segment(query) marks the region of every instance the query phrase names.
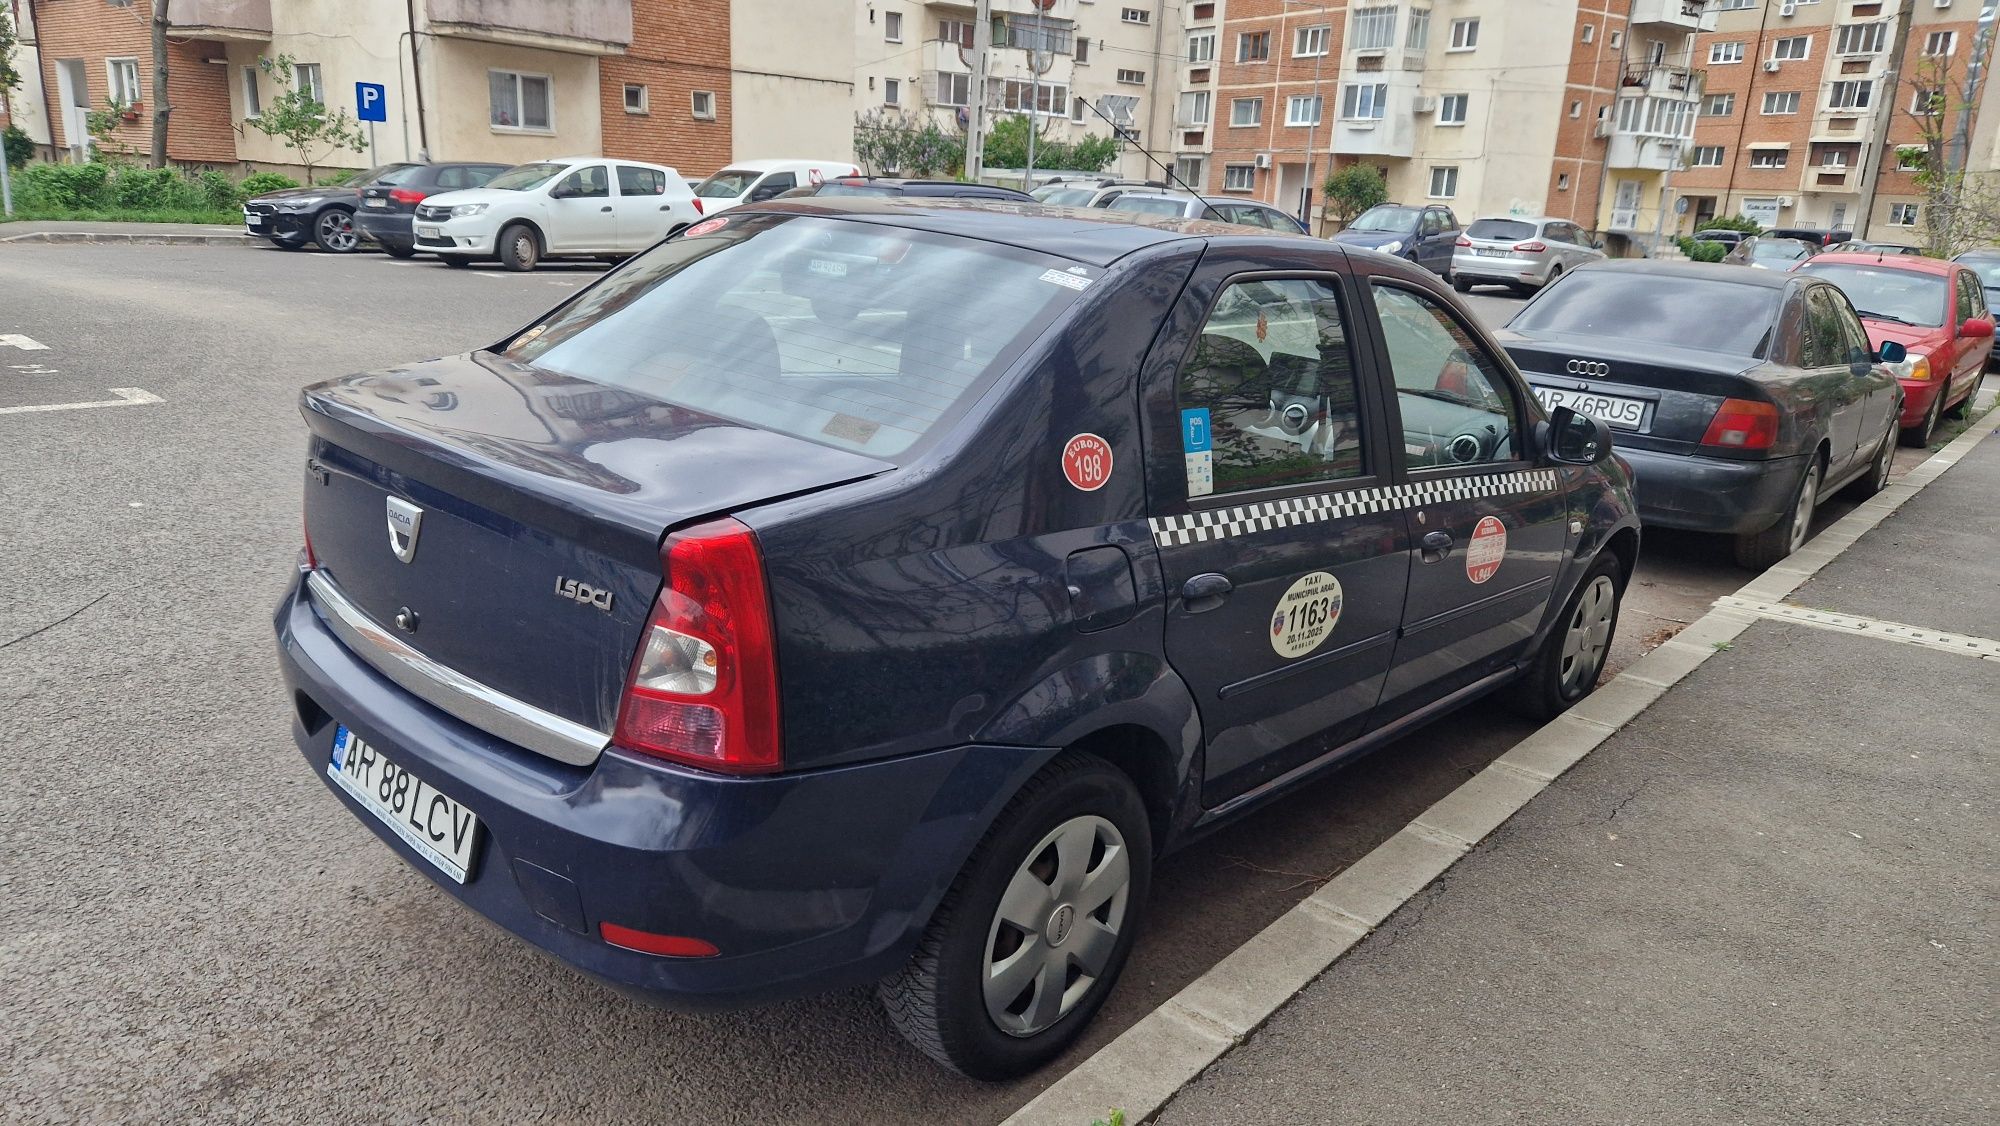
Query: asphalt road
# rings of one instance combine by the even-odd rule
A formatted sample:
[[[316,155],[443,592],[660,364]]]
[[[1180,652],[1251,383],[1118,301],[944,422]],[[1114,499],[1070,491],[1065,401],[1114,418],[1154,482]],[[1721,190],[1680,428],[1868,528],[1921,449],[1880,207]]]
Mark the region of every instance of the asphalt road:
[[[291,745],[268,623],[297,549],[303,430],[295,409],[298,388],[326,377],[472,348],[494,340],[596,275],[597,267],[558,267],[529,275],[267,249],[16,245],[0,248],[0,330],[47,345],[34,351],[0,345],[0,776],[0,1116],[23,1121],[154,1118],[380,1121],[422,1119],[877,1123],[997,1120],[1055,1076],[991,1087],[944,1076],[898,1039],[863,991],[723,1017],[668,1014],[618,997],[542,958],[463,911],[383,848],[326,791]],[[1153,916],[1120,990],[1075,1058],[1101,1044],[1517,740],[1529,728],[1496,708],[1474,708],[1315,785],[1169,859],[1156,881]],[[1634,588],[1615,663],[1745,580],[1720,544],[1656,536]],[[10,407],[124,400],[119,405],[50,412],[9,412]],[[1519,303],[1481,296],[1479,314],[1495,320]]]

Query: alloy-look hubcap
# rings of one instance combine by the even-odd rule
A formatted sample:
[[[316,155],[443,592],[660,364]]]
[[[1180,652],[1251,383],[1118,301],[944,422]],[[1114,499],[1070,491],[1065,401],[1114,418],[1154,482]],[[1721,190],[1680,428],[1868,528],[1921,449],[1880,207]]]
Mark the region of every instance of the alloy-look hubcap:
[[[1129,854],[1120,830],[1105,818],[1086,814],[1061,823],[1031,849],[1003,892],[988,934],[982,989],[987,1012],[998,1028],[1015,1037],[1033,1036],[1054,1025],[1088,995],[1108,969],[1126,917],[1131,881]]]
[[[1803,545],[1807,538],[1814,512],[1819,471],[1816,465],[1809,468],[1802,484],[1796,507],[1790,535],[1790,548],[1794,552]]]
[[[345,251],[355,247],[358,238],[353,232],[351,220],[342,214],[334,213],[320,219],[320,232],[329,248],[338,251]]]
[[[1615,621],[1616,605],[1616,588],[1610,576],[1599,575],[1587,587],[1567,628],[1559,672],[1565,693],[1572,694],[1591,684],[1602,667]]]

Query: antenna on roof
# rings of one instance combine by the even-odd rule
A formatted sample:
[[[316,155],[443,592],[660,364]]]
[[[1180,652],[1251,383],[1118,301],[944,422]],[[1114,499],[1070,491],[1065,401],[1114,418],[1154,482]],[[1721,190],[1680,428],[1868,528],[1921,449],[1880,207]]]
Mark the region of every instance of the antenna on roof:
[[[1172,181],[1178,181],[1189,193],[1198,195],[1199,191],[1178,175],[1172,167],[1159,160],[1141,146],[1138,151],[1149,161],[1160,168],[1169,178],[1167,186],[1171,187]],[[1112,128],[1114,138],[1124,138],[1124,129],[1093,102],[1085,100],[1083,104]]]

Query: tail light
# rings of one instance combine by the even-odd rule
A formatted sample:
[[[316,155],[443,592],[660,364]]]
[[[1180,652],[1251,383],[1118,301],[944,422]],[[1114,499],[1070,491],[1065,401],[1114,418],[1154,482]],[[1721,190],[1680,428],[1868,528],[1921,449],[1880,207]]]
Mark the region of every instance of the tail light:
[[[1515,244],[1511,249],[1516,252],[1529,253],[1543,253],[1547,248],[1543,242],[1536,241]]]
[[[694,208],[698,215],[704,214],[703,204],[701,198],[697,196],[692,199]]]
[[[1722,402],[1701,441],[1701,446],[1749,450],[1768,449],[1774,445],[1778,436],[1779,418],[1777,408],[1770,402],[1729,398]]]
[[[425,191],[403,188],[392,188],[389,193],[389,199],[397,203],[414,205],[426,198],[429,193]]]
[[[1470,248],[1473,244],[1469,237],[1461,235],[1456,241],[1455,246],[1463,248]]]
[[[725,517],[670,535],[662,554],[666,580],[649,616],[621,705],[613,740],[619,746],[683,763],[734,773],[770,772],[781,766],[775,639],[760,550],[750,529]]]
[[[312,545],[309,525],[305,522],[302,512],[303,563],[305,568],[311,570],[317,570],[316,554]]]

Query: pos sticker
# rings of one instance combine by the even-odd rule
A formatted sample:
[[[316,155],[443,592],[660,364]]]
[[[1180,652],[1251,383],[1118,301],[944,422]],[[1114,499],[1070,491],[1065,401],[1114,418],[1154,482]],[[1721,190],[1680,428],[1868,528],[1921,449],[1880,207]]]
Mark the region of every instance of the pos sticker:
[[[1341,613],[1344,593],[1337,577],[1325,572],[1313,572],[1299,578],[1282,595],[1273,614],[1270,637],[1273,648],[1280,655],[1289,658],[1303,657],[1318,647],[1331,635]]]
[[[1494,576],[1506,556],[1507,535],[1504,523],[1495,517],[1486,515],[1477,523],[1466,550],[1465,561],[1467,577],[1473,584],[1483,584]]]

